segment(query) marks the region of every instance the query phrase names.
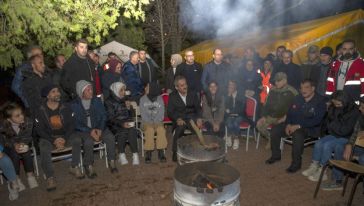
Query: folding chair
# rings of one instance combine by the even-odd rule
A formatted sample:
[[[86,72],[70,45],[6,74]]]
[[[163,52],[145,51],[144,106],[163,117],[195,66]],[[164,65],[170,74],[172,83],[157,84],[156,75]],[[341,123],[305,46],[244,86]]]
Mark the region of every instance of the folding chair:
[[[292,145],[293,145],[293,143],[292,136],[288,136],[290,137],[281,137],[280,147],[281,151],[281,153],[283,153],[284,147],[285,144]],[[308,137],[310,138],[306,138],[304,142],[304,147],[305,147],[315,144],[316,141],[320,139],[319,137]]]
[[[169,95],[168,93],[164,93],[160,96],[162,96],[164,103],[165,107],[166,108],[167,108],[169,101]],[[173,123],[172,122],[171,119],[167,116],[165,115],[163,122],[165,125],[169,125]],[[166,112],[167,110],[165,109],[165,110]]]
[[[348,172],[346,175],[343,187],[342,196],[344,196],[346,191],[346,188],[348,180],[350,174],[355,174],[355,180],[352,187],[348,201],[347,205],[350,206],[352,203],[353,198],[358,184],[364,177],[364,166],[358,164],[353,161],[355,161],[357,157],[353,156],[353,152],[355,147],[364,147],[364,138],[360,138],[358,137],[352,150],[352,154],[350,158],[350,161],[340,160],[329,160],[329,161],[324,167],[321,172],[319,180],[316,187],[314,195],[314,200],[316,198],[326,169],[327,169],[328,166],[334,167],[333,166]]]
[[[101,160],[104,155],[105,157],[105,162],[106,168],[109,168],[109,165],[107,152],[107,148],[105,143],[101,141],[97,142],[94,142],[94,151],[99,151],[99,156]],[[81,158],[82,160],[82,157]]]
[[[254,98],[246,96],[247,99],[246,104],[246,109],[245,109],[247,117],[253,121],[254,123],[256,120],[256,114],[257,102]],[[251,125],[246,121],[242,121],[240,124],[240,129],[243,130],[247,130],[246,137],[247,138],[246,143],[246,151],[248,151],[249,142]],[[253,133],[255,140],[256,138],[256,136],[255,129],[253,129]]]

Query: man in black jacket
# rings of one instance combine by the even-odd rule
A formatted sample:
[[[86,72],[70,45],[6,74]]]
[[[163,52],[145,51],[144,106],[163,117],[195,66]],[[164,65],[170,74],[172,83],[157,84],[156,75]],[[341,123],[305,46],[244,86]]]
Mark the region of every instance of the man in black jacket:
[[[87,55],[88,49],[88,44],[85,39],[81,39],[76,42],[75,47],[75,52],[71,56],[65,63],[63,67],[63,70],[61,78],[61,85],[63,90],[64,90],[71,100],[75,99],[77,96],[75,89],[76,87],[76,83],[80,80],[85,80],[92,83],[94,89],[96,88],[95,83],[95,64],[93,60]]]
[[[44,172],[47,179],[47,190],[50,191],[56,189],[56,183],[54,174],[54,170],[52,165],[51,154],[53,150],[61,151],[65,149],[66,145],[71,146],[70,137],[74,130],[74,122],[73,113],[69,105],[60,103],[61,95],[59,90],[57,86],[53,84],[49,84],[42,89],[42,96],[46,97],[47,101],[41,105],[35,114],[35,127],[36,131],[40,138],[39,144],[40,150],[41,166]],[[82,178],[81,170],[78,168],[73,170],[78,172],[78,177]]]
[[[319,67],[315,70],[311,71],[311,75],[310,77],[314,82],[316,86],[316,93],[321,94],[319,95],[325,96],[327,83],[328,74],[332,63],[332,59],[333,51],[331,47],[323,47],[320,51],[320,62]]]
[[[194,55],[193,51],[189,50],[185,52],[185,62],[177,66],[175,77],[179,75],[184,76],[187,81],[187,84],[190,92],[192,92],[196,94],[198,93],[199,94],[202,90],[201,78],[202,76],[202,68],[201,64],[195,62],[194,59]]]
[[[172,149],[173,153],[172,160],[176,162],[177,160],[177,141],[184,133],[185,129],[189,128],[192,132],[193,130],[189,121],[192,120],[196,121],[196,125],[200,128],[202,127],[202,123],[201,114],[202,112],[199,99],[196,93],[188,91],[187,82],[185,77],[181,76],[176,76],[175,81],[175,86],[177,91],[174,91],[170,94],[168,106],[167,110],[168,116],[173,122],[175,129],[173,140],[173,144]]]
[[[145,50],[140,50],[138,51],[139,55],[139,59],[138,68],[139,74],[144,84],[150,83],[152,82],[156,82],[158,78],[157,69],[153,63],[151,59],[147,58],[146,54],[147,55]]]
[[[51,77],[45,69],[44,61],[42,56],[37,55],[30,58],[31,65],[33,70],[31,72],[27,71],[23,71],[23,75],[25,79],[22,85],[22,93],[24,96],[29,106],[29,109],[32,116],[37,111],[40,106],[42,102],[42,98],[41,93],[42,88],[51,83],[52,81]]]

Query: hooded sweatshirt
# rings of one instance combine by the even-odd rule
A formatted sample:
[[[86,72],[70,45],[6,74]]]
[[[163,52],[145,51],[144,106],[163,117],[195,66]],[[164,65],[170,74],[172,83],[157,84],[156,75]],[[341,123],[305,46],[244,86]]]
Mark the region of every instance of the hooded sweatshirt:
[[[90,108],[91,103],[91,99],[84,99],[83,97],[83,93],[87,86],[92,85],[90,82],[83,80],[81,80],[76,83],[76,92],[80,99],[81,99],[82,105],[84,108],[86,112],[87,122],[87,126],[91,128]]]
[[[163,99],[160,95],[161,91],[161,90],[160,86],[156,83],[150,83],[149,86],[149,92],[148,94],[143,96],[140,100],[140,105],[141,115],[143,122],[148,123],[159,123],[163,122],[165,109]]]

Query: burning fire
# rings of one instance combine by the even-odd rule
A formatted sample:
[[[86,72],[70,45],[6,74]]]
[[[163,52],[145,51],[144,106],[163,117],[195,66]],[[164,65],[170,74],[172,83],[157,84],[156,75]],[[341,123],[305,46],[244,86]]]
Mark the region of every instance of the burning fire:
[[[211,190],[215,189],[214,188],[213,184],[211,183],[207,183],[207,188]]]

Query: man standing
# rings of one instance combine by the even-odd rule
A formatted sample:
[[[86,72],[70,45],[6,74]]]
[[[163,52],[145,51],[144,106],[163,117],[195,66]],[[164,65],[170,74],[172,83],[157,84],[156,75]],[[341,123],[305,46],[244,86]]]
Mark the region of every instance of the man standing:
[[[196,94],[199,94],[202,90],[201,78],[202,74],[202,66],[198,63],[194,61],[194,55],[193,51],[189,50],[188,49],[185,53],[185,62],[184,62],[177,66],[176,76],[180,75],[185,77],[190,92],[192,92]]]
[[[61,79],[61,85],[63,90],[64,90],[71,100],[78,98],[75,90],[76,86],[76,82],[80,80],[84,80],[88,81],[92,83],[93,88],[95,88],[95,65],[94,63],[87,54],[88,50],[88,42],[84,39],[80,39],[75,43],[74,52],[71,56],[65,63],[63,67],[63,71]]]
[[[283,45],[281,45],[276,48],[276,52],[275,57],[273,63],[273,67],[275,68],[280,64],[281,64],[283,60],[283,56],[282,56],[284,51],[286,51],[286,47]]]
[[[40,138],[39,143],[40,152],[41,166],[46,177],[47,183],[47,190],[50,191],[56,189],[56,182],[54,174],[54,169],[52,165],[51,154],[53,150],[57,150],[61,151],[65,149],[66,145],[71,146],[70,137],[74,130],[74,117],[72,110],[69,105],[60,103],[61,94],[57,86],[53,84],[49,84],[42,89],[42,96],[46,97],[47,101],[40,106],[36,111],[35,116],[35,129]],[[74,167],[73,171],[79,178],[83,177],[79,167]],[[74,151],[71,152],[74,154]]]
[[[134,51],[131,51],[129,57],[129,61],[126,62],[123,67],[121,75],[122,78],[125,82],[127,88],[131,93],[131,97],[138,102],[140,98],[144,91],[144,88],[142,80],[139,75],[137,65],[138,67],[139,60],[139,56],[138,52]]]
[[[364,60],[362,59],[357,51],[354,40],[345,40],[342,45],[343,54],[336,60],[333,63],[327,79],[326,95],[330,95],[334,92],[338,90],[343,90],[349,94],[354,101],[359,101],[359,98],[364,96]]]
[[[200,103],[199,98],[195,92],[191,92],[188,88],[186,78],[182,76],[176,76],[175,83],[176,91],[174,91],[170,94],[168,106],[167,110],[168,116],[173,121],[173,125],[175,129],[173,137],[173,141],[172,150],[173,154],[172,159],[175,163],[177,160],[177,141],[184,133],[185,129],[189,129],[193,132],[193,128],[191,127],[190,120],[196,121],[196,125],[201,128],[203,123],[201,118],[202,112]]]
[[[300,76],[302,76],[300,68],[298,65],[293,63],[292,60],[293,55],[292,51],[288,50],[285,50],[282,55],[282,63],[276,66],[273,71],[272,76],[275,76],[276,73],[281,72],[285,73],[287,76],[288,84],[292,86],[297,90],[300,88],[300,84],[302,77]],[[274,84],[274,80],[272,79],[271,83]]]
[[[320,49],[319,47],[315,45],[311,45],[308,49],[307,53],[308,61],[304,63],[301,67],[302,73],[302,79],[306,79],[310,78],[312,72],[319,69],[320,65]]]
[[[106,127],[106,120],[107,122],[106,112],[100,98],[94,97],[92,84],[84,80],[81,80],[76,83],[76,90],[78,97],[71,105],[72,109],[75,114],[75,119],[76,123],[74,137],[72,135],[72,151],[74,151],[72,158],[74,165],[79,165],[81,149],[83,147],[84,155],[84,163],[86,175],[91,179],[96,177],[97,175],[93,168],[94,158],[93,154],[94,142],[102,141],[106,144],[107,152],[107,157],[109,161],[109,166],[112,173],[118,172],[115,163],[115,137]]]
[[[325,96],[326,86],[326,82],[331,65],[332,61],[333,50],[329,47],[323,47],[320,51],[320,63],[319,67],[314,70],[311,71],[310,78],[314,83],[316,86],[316,90],[315,88],[316,93],[322,96]]]
[[[23,75],[25,79],[23,83],[22,84],[22,94],[23,94],[26,101],[28,103],[29,109],[32,115],[38,110],[42,102],[41,89],[52,82],[52,80],[50,76],[45,70],[45,66],[43,61],[43,57],[39,55],[37,55],[30,58],[30,62],[32,67],[32,71],[23,71],[22,74]]]
[[[147,54],[145,50],[139,50],[138,52],[139,56],[138,71],[141,78],[144,84],[150,83],[152,82],[156,82],[158,78],[157,69],[154,65],[152,61],[146,56]]]
[[[226,94],[228,85],[228,81],[230,80],[230,68],[228,64],[224,62],[223,61],[223,54],[221,49],[218,48],[213,51],[213,60],[205,65],[202,74],[201,82],[203,87],[204,91],[207,91],[209,83],[213,81],[216,81],[218,85],[220,94]]]

